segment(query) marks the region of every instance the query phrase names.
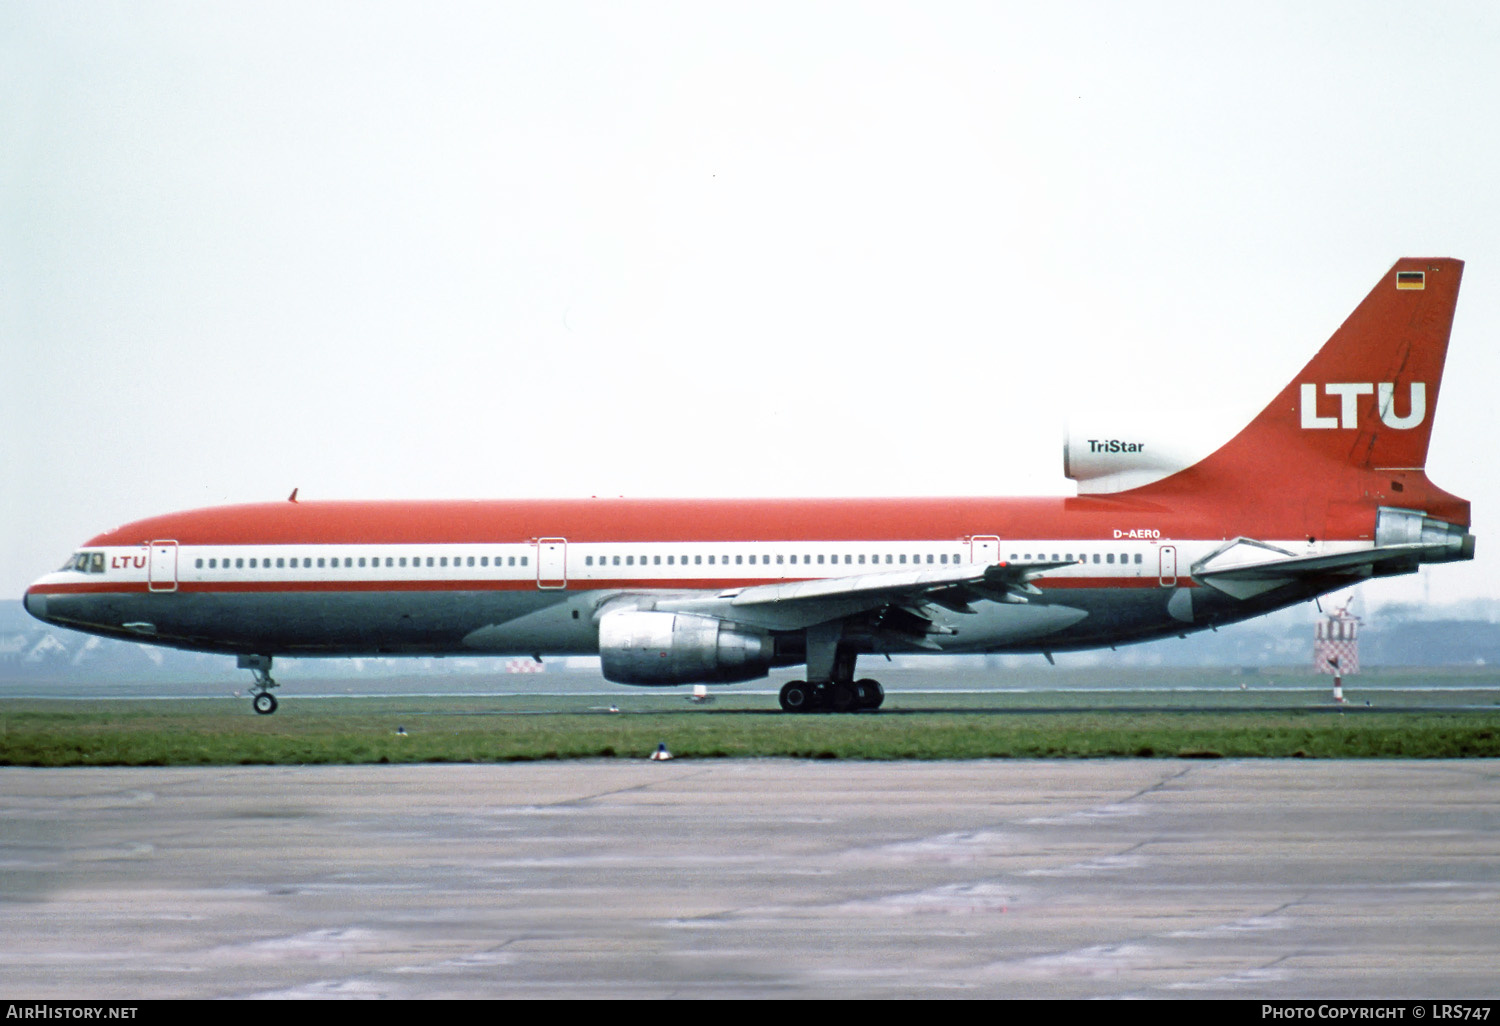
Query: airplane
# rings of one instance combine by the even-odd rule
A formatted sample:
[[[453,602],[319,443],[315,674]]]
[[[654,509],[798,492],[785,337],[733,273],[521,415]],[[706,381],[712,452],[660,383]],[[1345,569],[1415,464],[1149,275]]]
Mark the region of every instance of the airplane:
[[[779,705],[788,712],[874,710],[884,702],[882,685],[855,672],[860,655],[1023,652],[1044,654],[1139,642],[1231,624],[1368,579],[1474,557],[1469,503],[1432,485],[1424,468],[1463,266],[1459,259],[1400,259],[1309,362],[1244,429],[1203,458],[1183,454],[1191,423],[1167,439],[1122,430],[1067,437],[1063,471],[1078,484],[1076,497],[489,501],[300,501],[295,490],[287,501],[203,509],[149,518],[98,535],[25,591],[25,608],[44,622],[108,637],[233,656],[254,675],[253,709],[275,712],[273,657],[425,655],[598,655],[605,679],[630,686],[719,685],[764,678],[773,670],[805,664],[805,677],[780,688]]]

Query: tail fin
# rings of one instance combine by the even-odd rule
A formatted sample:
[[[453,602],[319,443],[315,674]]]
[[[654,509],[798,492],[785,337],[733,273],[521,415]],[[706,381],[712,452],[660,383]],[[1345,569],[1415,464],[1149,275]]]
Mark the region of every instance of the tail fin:
[[[1154,494],[1215,488],[1269,497],[1278,489],[1320,493],[1330,498],[1377,498],[1395,505],[1415,505],[1416,494],[1383,494],[1415,491],[1434,500],[1454,498],[1428,484],[1423,473],[1463,267],[1460,260],[1407,258],[1398,261],[1297,376],[1246,428],[1210,456],[1178,473],[1136,491]]]

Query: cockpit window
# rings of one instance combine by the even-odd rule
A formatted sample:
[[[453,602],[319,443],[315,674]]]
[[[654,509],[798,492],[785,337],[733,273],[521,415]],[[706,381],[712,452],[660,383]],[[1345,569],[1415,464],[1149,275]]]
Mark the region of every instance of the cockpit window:
[[[104,552],[78,552],[69,557],[61,569],[65,571],[70,570],[87,573],[103,573],[105,569],[105,563]]]

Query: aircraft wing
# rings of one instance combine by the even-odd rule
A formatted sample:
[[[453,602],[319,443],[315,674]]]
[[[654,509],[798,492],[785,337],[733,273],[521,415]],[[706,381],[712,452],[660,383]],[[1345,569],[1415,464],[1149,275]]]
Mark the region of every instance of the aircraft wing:
[[[931,604],[958,613],[973,613],[971,602],[982,600],[1024,604],[1029,596],[1042,594],[1032,581],[1052,569],[1072,565],[1072,561],[1010,562],[998,564],[963,564],[927,570],[890,571],[729,589],[711,598],[685,598],[657,603],[657,609],[702,613],[769,630],[795,630],[864,613],[896,609],[910,614],[929,624],[936,611],[928,608]]]

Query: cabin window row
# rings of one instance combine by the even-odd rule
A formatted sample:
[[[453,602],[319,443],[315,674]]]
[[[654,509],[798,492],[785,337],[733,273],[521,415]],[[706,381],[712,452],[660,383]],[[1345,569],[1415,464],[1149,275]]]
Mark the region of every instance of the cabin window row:
[[[491,568],[492,560],[490,556],[348,557],[198,557],[195,561],[196,569],[308,569],[385,567],[395,569],[424,567],[430,568],[467,567]],[[840,555],[817,554],[681,555],[628,555],[585,556],[585,566],[666,566],[795,565],[841,565]],[[842,554],[842,565],[956,565],[963,562],[959,554],[885,554]],[[1078,554],[1077,562],[1099,564],[1143,564],[1142,553],[1111,553]],[[75,556],[64,568],[103,572],[103,556],[99,552]],[[529,556],[493,557],[493,567],[529,567]],[[1054,561],[1074,561],[1074,553],[1054,554],[1049,557]],[[1032,553],[1012,554],[1009,558],[1031,561]],[[1038,553],[1035,558],[1042,561],[1050,558],[1044,553]]]
[[[424,566],[423,557],[382,557],[362,557],[260,557],[198,557],[194,563],[197,569],[289,569],[378,567],[395,568],[420,568]],[[429,556],[425,558],[425,568],[445,568],[450,566],[487,568],[492,566],[491,557]],[[497,557],[493,559],[493,567],[529,567],[529,556]]]
[[[799,554],[731,555],[694,555],[638,556],[628,555],[597,556],[585,555],[585,566],[671,566],[764,565],[799,565]],[[891,565],[909,565],[907,554],[886,554],[865,554],[843,554],[842,565],[863,565],[880,564]],[[824,555],[800,554],[800,565],[840,565],[840,555]],[[950,564],[949,554],[925,554],[925,564]],[[922,554],[912,554],[909,564],[922,564]],[[955,565],[961,562],[959,554],[953,554],[950,561]]]
[[[1092,564],[1115,564],[1117,561],[1115,553],[1092,553]],[[1072,553],[1059,554],[1053,553],[1049,559],[1053,561],[1075,561]],[[1118,564],[1128,564],[1132,563],[1131,553],[1119,553],[1118,558]],[[1026,553],[1018,557],[1013,554],[1010,558],[1029,562],[1032,558],[1032,554]],[[1140,566],[1143,562],[1143,557],[1141,553],[1133,553],[1133,563]],[[1089,563],[1089,553],[1080,553],[1076,561],[1082,563]],[[1043,553],[1037,553],[1035,559],[1040,560],[1049,560],[1048,554]]]

